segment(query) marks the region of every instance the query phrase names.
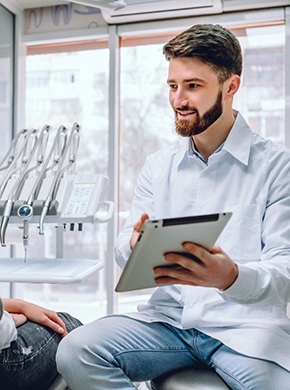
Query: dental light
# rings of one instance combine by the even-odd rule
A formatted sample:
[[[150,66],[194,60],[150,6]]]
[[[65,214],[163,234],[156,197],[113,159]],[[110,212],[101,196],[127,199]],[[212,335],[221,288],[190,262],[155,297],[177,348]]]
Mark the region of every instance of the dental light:
[[[119,10],[127,6],[126,2],[123,0],[72,0],[74,1],[64,0],[68,2],[75,3],[92,7],[109,10],[115,10],[113,11]]]

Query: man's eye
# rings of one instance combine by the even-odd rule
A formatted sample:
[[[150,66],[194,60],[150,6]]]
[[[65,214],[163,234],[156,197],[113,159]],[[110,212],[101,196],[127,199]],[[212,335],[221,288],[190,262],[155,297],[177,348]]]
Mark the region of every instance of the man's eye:
[[[169,84],[169,88],[173,90],[177,89],[177,86],[174,84]]]
[[[193,88],[197,88],[198,86],[198,84],[193,83],[188,85],[190,86],[188,87]]]

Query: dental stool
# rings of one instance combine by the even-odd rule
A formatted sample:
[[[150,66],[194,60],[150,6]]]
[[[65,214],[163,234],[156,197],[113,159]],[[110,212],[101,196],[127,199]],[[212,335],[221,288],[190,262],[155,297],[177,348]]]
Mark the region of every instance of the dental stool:
[[[50,390],[65,390],[69,389],[66,383],[63,378],[59,375],[49,389]]]
[[[169,374],[163,375],[151,381],[151,389],[154,390],[226,390],[230,389],[216,372],[208,367],[202,366],[198,368],[187,368],[175,371]]]

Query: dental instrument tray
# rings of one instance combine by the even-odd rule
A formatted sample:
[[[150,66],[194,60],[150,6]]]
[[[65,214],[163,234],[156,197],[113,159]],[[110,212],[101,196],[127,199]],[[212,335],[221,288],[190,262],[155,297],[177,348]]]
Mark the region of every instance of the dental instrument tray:
[[[81,282],[82,280],[96,272],[103,267],[103,262],[99,260],[83,259],[65,259],[61,258],[51,259],[35,259],[31,258],[24,262],[22,258],[8,258],[6,259],[0,259],[0,282],[36,283],[67,284]]]
[[[175,218],[152,220],[145,221],[142,230],[123,271],[115,290],[117,292],[122,292],[141,289],[156,287],[155,276],[153,270],[156,266],[171,267],[176,265],[170,263],[164,259],[164,254],[170,252],[176,252],[186,255],[182,246],[183,242],[193,242],[208,249],[212,248],[232,215],[231,211],[222,213]]]

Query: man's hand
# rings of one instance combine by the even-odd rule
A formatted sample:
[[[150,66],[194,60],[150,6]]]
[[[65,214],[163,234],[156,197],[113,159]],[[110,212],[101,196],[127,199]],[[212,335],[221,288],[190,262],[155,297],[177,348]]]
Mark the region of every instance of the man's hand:
[[[154,271],[156,278],[155,280],[157,285],[168,284],[180,284],[196,286],[214,287],[224,291],[234,283],[238,276],[238,267],[226,254],[220,247],[215,246],[210,252],[202,247],[189,242],[183,244],[183,248],[191,257],[191,258],[181,255],[183,254],[169,253],[165,254],[165,260],[175,264],[180,267],[156,267]]]
[[[144,222],[149,219],[149,218],[148,214],[144,213],[143,213],[138,221],[135,223],[132,235],[130,241],[130,246],[132,250],[137,241],[143,226]]]

